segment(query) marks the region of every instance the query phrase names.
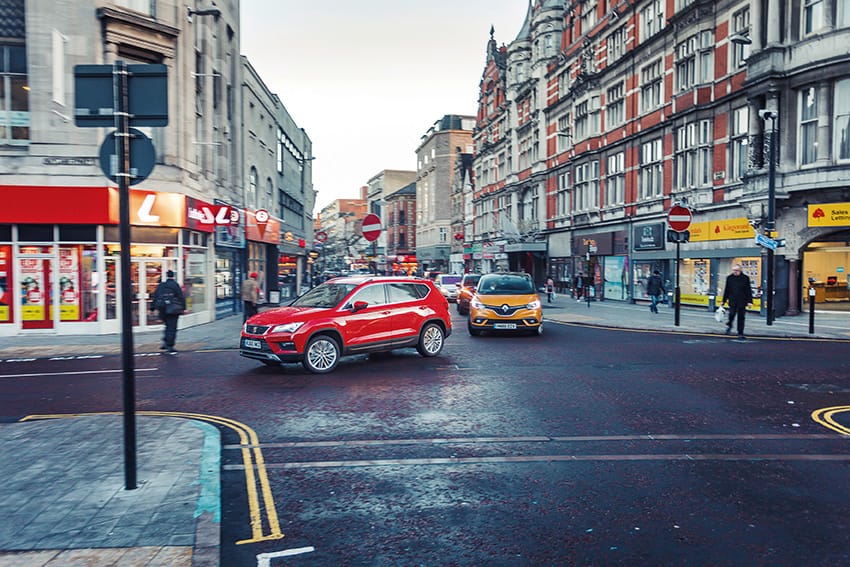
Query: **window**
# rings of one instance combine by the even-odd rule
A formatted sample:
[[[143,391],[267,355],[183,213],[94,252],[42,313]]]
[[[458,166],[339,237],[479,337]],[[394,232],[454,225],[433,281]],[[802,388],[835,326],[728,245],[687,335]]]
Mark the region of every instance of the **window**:
[[[525,73],[525,68],[523,63],[517,63],[515,67],[516,77],[516,82],[519,83],[524,82],[526,78]]]
[[[748,35],[750,24],[750,11],[748,7],[733,14],[732,21],[732,34]],[[750,53],[750,46],[737,43],[730,43],[732,49],[731,68],[732,73],[745,64],[745,62]]]
[[[711,31],[704,31],[689,37],[677,45],[676,52],[676,83],[678,92],[693,88],[696,84],[710,82],[713,78],[713,59],[712,55],[713,43],[713,35]]]
[[[557,119],[556,146],[557,152],[560,153],[567,151],[572,145],[572,126],[570,113],[565,113]]]
[[[641,69],[641,99],[642,109],[644,112],[656,109],[662,104],[662,83],[663,75],[662,60],[659,59]]]
[[[285,135],[282,129],[278,129],[276,154],[277,166],[277,173],[283,174],[284,170],[284,166],[283,157],[284,151]]]
[[[0,143],[11,145],[25,144],[29,140],[30,134],[29,89],[27,71],[27,57],[25,45],[0,45]]]
[[[607,50],[606,52],[607,64],[610,65],[619,59],[625,54],[626,48],[626,26],[622,26],[610,34],[607,39]]]
[[[397,303],[417,300],[427,294],[422,292],[419,288],[422,287],[428,287],[421,284],[391,283],[386,286],[389,294],[389,299],[390,303]]]
[[[710,184],[711,180],[712,133],[710,119],[686,124],[676,130],[675,164],[676,168],[674,182],[677,189],[683,189]]]
[[[818,126],[817,103],[817,90],[814,86],[802,90],[800,94],[800,163],[804,165],[812,163],[817,159],[817,132]]]
[[[506,166],[505,155],[504,153],[500,153],[497,158],[498,163],[497,168],[498,173],[497,174],[498,180],[504,180],[506,175]]]
[[[664,25],[664,13],[662,0],[652,0],[649,5],[644,8],[640,13],[641,40],[645,41],[660,31]]]
[[[274,190],[273,183],[271,178],[267,178],[266,185],[266,193],[264,206],[271,207],[272,203],[274,203]]]
[[[640,155],[640,198],[645,199],[649,199],[663,195],[663,151],[662,139],[659,138],[642,144]]]
[[[600,126],[600,96],[593,96],[589,99],[576,105],[575,110],[575,139],[580,140],[592,135],[598,134]]]
[[[569,69],[558,76],[558,91],[559,97],[563,98],[568,94],[570,87],[570,76]]]
[[[607,90],[606,97],[606,128],[608,129],[622,124],[625,120],[625,85],[622,81]]]
[[[595,0],[584,1],[582,5],[581,22],[581,33],[586,34],[590,32],[597,22],[597,1]]]
[[[734,181],[741,179],[747,171],[748,155],[748,133],[749,111],[748,107],[744,106],[733,110],[731,124],[729,149],[730,155],[730,178]]]
[[[803,10],[803,35],[809,35],[821,29],[824,25],[823,10],[823,0],[804,0],[802,8]]]
[[[440,227],[439,230],[439,242],[444,243],[448,241],[447,232],[448,232],[446,227]]]
[[[570,211],[570,171],[566,170],[558,175],[558,187],[556,195],[556,217],[563,217],[568,215]]]
[[[580,164],[575,167],[575,210],[580,211],[585,211],[598,207],[599,181],[599,161],[595,160],[588,163]]]
[[[115,3],[135,11],[148,15],[153,16],[156,14],[154,12],[155,0],[116,0]]]
[[[835,116],[834,122],[835,126],[835,139],[834,144],[837,160],[846,160],[850,159],[850,79],[844,79],[836,83],[834,96]]]
[[[850,0],[837,0],[837,10],[835,25],[836,28],[843,28],[850,27]]]
[[[257,193],[258,175],[256,167],[252,167],[250,168],[248,190],[246,196],[246,206],[251,207],[257,207]]]
[[[619,152],[612,155],[609,155],[607,159],[605,204],[610,206],[624,203],[625,195],[625,175],[624,152]]]
[[[375,284],[373,285],[369,285],[363,288],[356,293],[348,303],[352,306],[355,302],[362,301],[366,302],[370,306],[386,304],[386,298],[383,284]]]

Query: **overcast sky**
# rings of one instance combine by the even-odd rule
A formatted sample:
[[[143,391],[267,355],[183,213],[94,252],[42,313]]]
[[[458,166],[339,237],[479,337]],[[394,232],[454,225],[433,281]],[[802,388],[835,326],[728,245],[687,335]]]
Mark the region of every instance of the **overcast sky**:
[[[494,25],[497,44],[509,44],[520,31],[528,6],[527,0],[287,0],[241,0],[241,49],[272,92],[277,94],[299,127],[304,127],[313,143],[313,183],[319,193],[314,215],[336,198],[359,198],[359,188],[383,169],[416,170],[415,150],[429,127],[445,114],[476,114],[479,82],[484,69],[490,26]]]

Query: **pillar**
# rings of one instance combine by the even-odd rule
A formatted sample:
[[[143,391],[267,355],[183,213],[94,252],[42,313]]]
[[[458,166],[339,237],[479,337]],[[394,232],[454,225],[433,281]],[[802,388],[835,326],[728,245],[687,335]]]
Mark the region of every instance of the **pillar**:
[[[799,315],[800,303],[800,295],[798,286],[799,280],[798,275],[800,263],[799,259],[788,259],[788,306],[785,315],[792,316]]]

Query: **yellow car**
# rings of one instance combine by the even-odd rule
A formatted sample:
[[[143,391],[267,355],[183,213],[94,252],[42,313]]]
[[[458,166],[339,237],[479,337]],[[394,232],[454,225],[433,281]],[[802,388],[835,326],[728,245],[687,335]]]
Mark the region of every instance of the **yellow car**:
[[[526,332],[539,335],[543,332],[542,303],[536,291],[531,276],[525,273],[494,273],[482,276],[470,301],[469,308],[468,330],[471,336],[478,336],[484,331]]]

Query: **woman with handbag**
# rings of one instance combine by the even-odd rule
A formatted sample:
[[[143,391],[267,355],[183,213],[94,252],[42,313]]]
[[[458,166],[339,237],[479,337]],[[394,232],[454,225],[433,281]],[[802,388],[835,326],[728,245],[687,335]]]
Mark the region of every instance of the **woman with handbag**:
[[[173,353],[177,352],[175,348],[176,336],[179,317],[185,309],[186,305],[184,294],[180,286],[174,279],[175,274],[171,269],[166,272],[167,279],[159,284],[154,292],[152,308],[159,311],[159,315],[165,326],[163,340],[160,349]]]

